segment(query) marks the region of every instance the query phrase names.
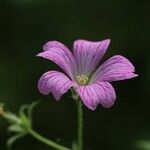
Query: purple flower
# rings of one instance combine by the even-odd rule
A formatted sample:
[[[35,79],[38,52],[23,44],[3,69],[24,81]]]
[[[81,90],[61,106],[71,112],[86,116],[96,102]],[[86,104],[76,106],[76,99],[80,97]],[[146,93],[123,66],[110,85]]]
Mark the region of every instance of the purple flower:
[[[40,54],[36,55],[50,60],[57,64],[61,68],[62,68],[67,75],[58,71],[49,71],[42,75],[38,82],[38,86],[39,90],[42,94],[47,95],[51,92],[57,101],[60,99],[62,94],[66,93],[72,86],[76,92],[80,97],[84,104],[91,110],[95,110],[98,104],[100,104],[104,107],[108,108],[114,104],[116,97],[115,91],[110,82],[115,81],[133,78],[137,76],[134,72],[135,71],[134,67],[130,61],[126,58],[120,55],[116,55],[112,57],[105,62],[96,70],[95,69],[105,53],[109,45],[110,41],[109,39],[105,40],[96,42],[83,40],[75,40],[73,47],[73,55],[71,52],[66,46],[61,43],[57,41],[51,41],[45,44],[43,48],[44,52],[38,53]]]

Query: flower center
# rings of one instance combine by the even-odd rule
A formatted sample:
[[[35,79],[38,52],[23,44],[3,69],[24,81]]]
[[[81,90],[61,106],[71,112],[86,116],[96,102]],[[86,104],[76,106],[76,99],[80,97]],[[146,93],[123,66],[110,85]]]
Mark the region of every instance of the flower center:
[[[88,83],[89,79],[87,76],[83,75],[78,75],[76,78],[78,83],[81,85],[84,85]]]

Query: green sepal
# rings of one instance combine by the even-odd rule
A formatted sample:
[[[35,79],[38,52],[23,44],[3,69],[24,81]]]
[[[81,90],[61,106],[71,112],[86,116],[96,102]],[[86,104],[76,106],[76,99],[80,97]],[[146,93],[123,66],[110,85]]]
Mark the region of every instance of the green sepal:
[[[79,99],[79,94],[72,88],[70,89],[72,97],[77,103],[78,97]]]

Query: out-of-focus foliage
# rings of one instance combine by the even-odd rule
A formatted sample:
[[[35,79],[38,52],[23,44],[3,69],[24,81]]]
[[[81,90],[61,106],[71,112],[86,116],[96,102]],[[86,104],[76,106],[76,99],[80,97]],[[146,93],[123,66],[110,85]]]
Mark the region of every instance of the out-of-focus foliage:
[[[150,150],[150,141],[142,140],[144,141],[140,140],[142,141],[138,141],[136,145],[138,149],[146,150]]]

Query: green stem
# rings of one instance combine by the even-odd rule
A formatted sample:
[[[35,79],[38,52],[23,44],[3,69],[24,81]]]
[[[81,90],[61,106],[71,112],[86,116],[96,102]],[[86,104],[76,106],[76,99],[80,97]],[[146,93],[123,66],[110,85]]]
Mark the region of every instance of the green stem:
[[[83,113],[82,106],[82,102],[79,98],[78,103],[78,150],[82,150],[83,148]]]
[[[54,142],[42,136],[38,133],[32,129],[30,129],[29,132],[30,136],[31,135],[36,139],[44,144],[48,145],[49,146],[55,148],[53,149],[62,150],[72,150],[68,148]]]

